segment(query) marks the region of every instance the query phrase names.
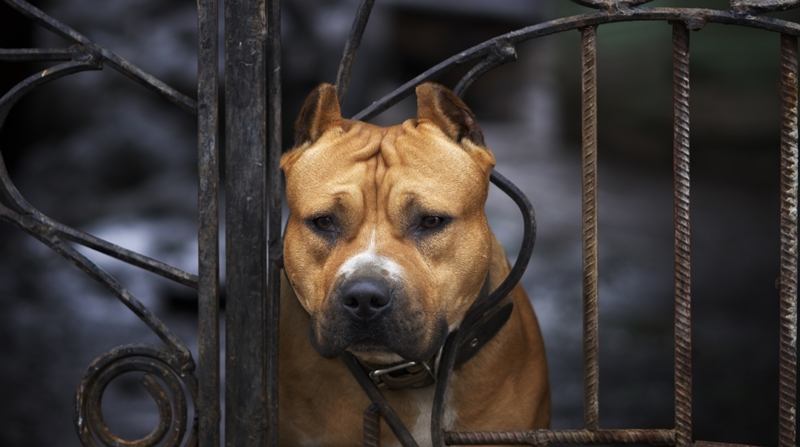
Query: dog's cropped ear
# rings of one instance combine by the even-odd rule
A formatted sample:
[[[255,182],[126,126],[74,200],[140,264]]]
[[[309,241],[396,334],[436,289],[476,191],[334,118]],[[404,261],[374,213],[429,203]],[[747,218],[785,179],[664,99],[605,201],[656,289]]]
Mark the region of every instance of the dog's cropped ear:
[[[425,83],[416,87],[417,103],[418,108],[417,113],[419,121],[427,120],[438,127],[453,140],[460,143],[465,139],[481,147],[485,146],[482,132],[472,111],[451,91],[445,87],[434,83]]]
[[[307,144],[315,142],[327,130],[336,126],[341,126],[342,119],[338,99],[336,86],[326,83],[322,83],[308,96],[299,115],[295,124],[295,141],[294,148]]]

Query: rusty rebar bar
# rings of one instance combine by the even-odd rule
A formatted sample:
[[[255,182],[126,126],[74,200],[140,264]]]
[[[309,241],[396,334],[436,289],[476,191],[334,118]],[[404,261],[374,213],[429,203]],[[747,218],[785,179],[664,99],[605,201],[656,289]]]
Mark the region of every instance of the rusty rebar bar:
[[[780,199],[781,205],[780,232],[781,242],[780,265],[780,333],[779,388],[779,447],[794,447],[796,439],[796,373],[797,355],[796,347],[797,331],[797,275],[798,249],[797,235],[798,153],[798,45],[796,37],[781,34],[781,74],[780,89],[781,111],[781,186]]]
[[[683,22],[674,22],[673,26],[674,128],[674,232],[675,328],[675,405],[676,445],[680,447],[689,447],[691,443],[692,424],[691,415],[692,391],[691,348],[691,289],[690,209],[689,110],[689,31]]]
[[[696,441],[693,443],[693,447],[757,447],[755,446],[742,444],[724,443],[720,442],[704,441]]]
[[[675,445],[675,430],[653,429],[648,430],[636,429],[628,429],[626,430],[544,430],[522,431],[450,431],[445,433],[445,440],[448,445],[545,445],[630,444]]]
[[[582,285],[583,289],[584,397],[584,419],[587,429],[596,431],[599,427],[599,362],[598,287],[597,168],[597,118],[596,73],[596,25],[581,29],[582,45],[582,176],[582,199],[583,270]]]
[[[378,407],[374,402],[364,411],[363,418],[363,423],[364,447],[380,447],[380,415]]]

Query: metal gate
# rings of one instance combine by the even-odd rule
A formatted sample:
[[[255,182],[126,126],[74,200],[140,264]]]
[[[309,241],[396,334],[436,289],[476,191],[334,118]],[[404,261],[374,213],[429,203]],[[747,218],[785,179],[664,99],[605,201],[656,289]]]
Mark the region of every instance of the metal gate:
[[[798,148],[797,114],[798,90],[797,38],[800,25],[770,17],[766,13],[800,7],[800,0],[731,0],[729,10],[645,8],[646,0],[573,0],[598,11],[527,27],[481,43],[434,66],[356,115],[354,119],[369,120],[411,94],[418,85],[465,64],[474,64],[454,89],[461,96],[476,79],[496,67],[516,59],[516,43],[571,30],[580,31],[582,44],[584,383],[584,429],[519,431],[434,431],[433,445],[519,444],[523,445],[642,444],[711,447],[724,444],[692,440],[691,295],[689,119],[689,35],[711,22],[757,28],[781,34],[781,185],[779,446],[796,446],[797,228]],[[15,11],[73,43],[66,49],[0,49],[0,61],[62,61],[57,65],[25,79],[0,98],[0,125],[18,100],[38,86],[73,73],[110,67],[166,98],[198,119],[199,197],[199,274],[195,276],[59,223],[38,211],[16,190],[0,157],[0,185],[9,206],[0,204],[0,217],[46,244],[108,289],[160,337],[165,346],[125,345],[99,356],[88,368],[75,394],[75,424],[83,445],[220,445],[220,376],[218,203],[219,183],[218,0],[198,0],[198,100],[192,100],[23,0],[5,0]],[[596,27],[620,21],[669,21],[673,26],[675,337],[675,427],[666,429],[600,429],[598,416],[597,145]],[[225,446],[278,446],[278,301],[282,256],[281,225],[282,178],[278,166],[281,150],[281,2],[277,0],[231,0],[224,2],[225,43],[226,227],[227,296]],[[196,368],[189,349],[118,281],[105,272],[65,241],[77,243],[199,290],[199,357]],[[104,389],[113,378],[127,371],[146,371],[145,386],[158,404],[160,422],[150,435],[132,443],[118,438],[105,425],[99,408]],[[362,0],[344,51],[337,82],[341,96],[346,93],[350,73],[374,0]],[[196,421],[187,421],[185,388],[195,406]],[[381,411],[366,414],[365,424],[391,416]],[[434,426],[441,426],[441,406],[434,409]],[[406,446],[414,441],[400,436]]]

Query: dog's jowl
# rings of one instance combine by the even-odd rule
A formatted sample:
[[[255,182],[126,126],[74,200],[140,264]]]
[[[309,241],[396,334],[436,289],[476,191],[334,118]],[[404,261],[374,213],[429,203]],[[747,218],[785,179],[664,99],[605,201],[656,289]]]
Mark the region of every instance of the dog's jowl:
[[[341,118],[335,87],[324,83],[309,96],[297,121],[295,147],[281,158],[290,213],[285,234],[285,274],[282,286],[280,350],[280,445],[358,446],[363,442],[362,414],[370,402],[338,356],[349,350],[375,379],[390,404],[421,445],[430,445],[430,414],[435,386],[431,372],[437,368],[439,351],[449,331],[456,329],[471,303],[502,283],[510,268],[503,249],[490,230],[484,210],[494,158],[484,144],[483,135],[472,112],[451,91],[432,83],[417,87],[417,118],[389,128]],[[550,420],[550,400],[545,353],[536,317],[523,289],[518,285],[506,299],[470,330],[483,336],[482,344],[459,351],[446,401],[445,428],[462,430],[547,428]],[[381,430],[381,445],[396,445],[397,441],[384,423]]]

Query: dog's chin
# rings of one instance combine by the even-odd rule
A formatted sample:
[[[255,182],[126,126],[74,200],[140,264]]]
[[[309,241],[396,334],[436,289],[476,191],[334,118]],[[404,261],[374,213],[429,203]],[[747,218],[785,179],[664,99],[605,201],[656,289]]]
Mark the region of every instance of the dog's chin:
[[[400,362],[406,360],[390,349],[383,345],[370,340],[363,340],[349,346],[346,350],[350,352],[362,360],[370,363],[379,364],[388,364]]]
[[[327,338],[323,337],[319,338],[312,333],[310,339],[313,347],[323,357],[331,359],[339,356],[348,351],[365,361],[372,363],[386,364],[402,361],[414,361],[419,362],[428,360],[437,352],[443,343],[446,336],[446,328],[433,343],[421,350],[419,345],[407,344],[398,344],[390,347],[370,339],[364,339],[348,344],[342,343],[337,345],[336,341],[342,342],[341,338],[333,337]]]
[[[309,327],[309,333],[311,344],[322,357],[329,358],[334,358],[342,355],[345,351],[349,351],[363,359],[367,357],[398,357],[405,360],[419,362],[428,360],[435,355],[444,342],[448,332],[448,328],[444,319],[439,320],[435,324],[432,337],[419,337],[421,329],[416,327],[399,330],[391,326],[387,328],[375,327],[367,328],[355,325],[316,324],[314,315],[312,315],[312,321]]]

